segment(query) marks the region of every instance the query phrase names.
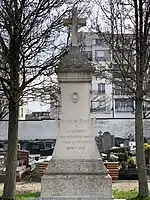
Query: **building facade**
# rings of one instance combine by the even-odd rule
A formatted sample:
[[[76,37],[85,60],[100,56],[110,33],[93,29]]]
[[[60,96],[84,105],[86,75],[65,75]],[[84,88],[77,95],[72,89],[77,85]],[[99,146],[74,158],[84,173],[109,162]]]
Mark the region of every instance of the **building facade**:
[[[0,101],[0,108],[1,120],[8,120],[9,118],[8,102],[7,98],[4,96],[3,96]],[[19,107],[19,120],[25,120],[25,117],[28,112],[28,107],[27,103],[23,103],[22,101],[22,103]]]
[[[134,101],[129,94],[129,92],[124,91],[124,86],[121,81],[121,83],[122,87],[105,78],[105,77],[98,74],[98,75],[93,76],[90,94],[91,92],[91,118],[135,118],[135,103]],[[120,70],[119,72],[117,64],[113,64],[113,66],[111,65],[112,61],[112,53],[110,49],[106,43],[105,44],[104,39],[99,39],[101,38],[97,35],[89,32],[83,32],[82,35],[81,43],[82,48],[81,48],[85,55],[92,64],[97,68],[102,67],[102,69],[113,67],[114,70],[112,74],[113,78],[114,79],[116,79],[119,83]],[[52,118],[59,118],[60,110],[60,105],[57,104],[59,103],[54,101],[51,105],[50,111],[51,111]],[[143,117],[146,118],[150,118],[150,103],[145,103],[147,104],[143,106]]]
[[[51,119],[51,113],[48,111],[43,111],[39,112],[32,112],[25,115],[25,120],[46,120]]]
[[[91,114],[92,118],[133,118],[135,117],[134,108],[135,103],[134,101],[123,89],[124,86],[120,87],[116,85],[107,79],[103,77],[99,76],[95,76],[92,81],[91,92]],[[84,34],[84,46],[83,50],[89,61],[90,61],[96,66],[105,68],[112,67],[111,64],[112,62],[111,51],[104,41],[104,39],[100,39],[97,35],[89,32],[85,33]],[[147,117],[150,117],[150,104],[147,104],[147,105],[143,107],[143,115]],[[112,75],[115,80],[115,78],[117,79],[119,75],[118,71],[116,70]],[[114,64],[113,65],[114,69],[118,66]]]
[[[2,86],[0,83],[0,120],[8,120],[9,118],[9,114],[8,105],[9,103],[7,98],[6,97],[2,88]],[[25,116],[28,112],[28,107],[27,103],[23,97],[20,102],[19,111],[19,120],[25,120]],[[2,57],[0,54],[0,65],[3,66],[4,64],[3,59],[2,61]],[[5,76],[4,72],[6,71],[1,70],[1,76]]]

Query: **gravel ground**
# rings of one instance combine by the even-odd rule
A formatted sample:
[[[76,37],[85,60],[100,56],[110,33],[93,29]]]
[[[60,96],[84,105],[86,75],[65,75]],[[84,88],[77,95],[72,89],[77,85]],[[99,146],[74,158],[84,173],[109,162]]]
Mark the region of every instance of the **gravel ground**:
[[[121,191],[127,191],[135,189],[139,188],[138,187],[138,182],[133,180],[124,181],[118,180],[119,181],[114,181],[112,184],[113,189],[117,189]],[[41,188],[41,183],[17,183],[17,193],[32,192],[40,192]],[[0,190],[1,192],[3,188],[3,184],[0,184]],[[150,188],[150,180],[148,180],[149,190]]]
[[[113,182],[112,186],[114,190],[115,189],[122,191],[127,191],[135,189],[138,189],[138,181],[134,180],[120,180]],[[150,182],[148,179],[148,185],[150,191]]]

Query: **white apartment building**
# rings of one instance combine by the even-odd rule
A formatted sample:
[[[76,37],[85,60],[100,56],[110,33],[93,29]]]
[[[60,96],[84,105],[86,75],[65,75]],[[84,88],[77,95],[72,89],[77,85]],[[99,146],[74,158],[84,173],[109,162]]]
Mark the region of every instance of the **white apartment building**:
[[[8,120],[9,116],[8,107],[8,101],[2,90],[2,86],[0,84],[0,90],[1,88],[0,95],[0,120]],[[27,103],[24,103],[24,99],[22,99],[22,102],[20,106],[19,107],[19,120],[25,120],[25,116],[28,112],[28,110]],[[0,56],[0,64],[3,65],[3,63],[1,55]]]
[[[108,80],[101,77],[93,77],[92,83],[91,86],[91,118],[134,118],[135,116],[134,110],[134,106],[135,102],[127,95],[125,93],[122,89],[115,85],[111,85],[113,84]],[[110,50],[103,40],[101,39],[95,34],[88,32],[87,33],[83,33],[83,41],[81,41],[82,45],[82,49],[90,62],[96,66],[101,66],[106,67],[110,66],[111,56]],[[58,101],[56,104],[55,100],[51,105],[50,112],[53,118],[59,118],[60,110],[60,106],[59,108]],[[150,117],[150,104],[148,104],[143,113],[145,114],[146,118]]]
[[[2,111],[3,112],[4,110],[4,118],[1,119],[4,120],[8,120],[9,119],[8,106],[8,99],[7,101],[6,97],[2,97],[4,98],[1,98],[0,103],[1,106],[0,107],[1,111],[0,112]],[[21,103],[23,104],[19,106],[19,120],[25,120],[25,117],[28,112],[28,107],[27,103]],[[5,114],[6,112],[6,116]]]
[[[28,112],[28,104],[27,103],[23,103],[20,107],[19,105],[19,120],[25,120],[26,115]]]
[[[120,88],[116,86],[112,85],[112,83],[107,80],[103,78],[99,78],[93,77],[92,83],[91,100],[91,117],[98,118],[133,118],[135,117],[134,110],[134,102],[129,96],[125,95],[124,91]],[[84,47],[83,51],[84,51],[88,59],[93,63],[99,64],[99,66],[105,66],[110,63],[111,59],[111,55],[110,50],[103,40],[101,39],[96,35],[92,33],[84,33]],[[146,115],[150,117],[149,113],[150,109],[150,105],[147,105],[146,112],[147,110]]]

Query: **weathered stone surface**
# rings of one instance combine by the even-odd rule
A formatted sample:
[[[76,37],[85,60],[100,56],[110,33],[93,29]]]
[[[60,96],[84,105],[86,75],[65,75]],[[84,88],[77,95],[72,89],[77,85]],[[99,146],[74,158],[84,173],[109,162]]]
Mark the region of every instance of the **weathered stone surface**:
[[[68,72],[94,72],[95,70],[95,68],[91,66],[91,64],[86,57],[83,52],[80,51],[79,47],[75,46],[72,46],[69,51],[60,61],[59,67],[56,69],[56,73],[66,72],[70,71]]]
[[[42,178],[42,189],[41,196],[40,200],[64,199],[65,200],[101,200],[112,200],[112,193],[111,184],[112,184],[110,176],[109,177],[108,172],[104,166],[102,161],[101,159],[97,160],[58,160],[52,159],[48,167],[45,172],[45,174]]]
[[[108,174],[108,172],[104,166],[96,145],[95,137],[92,133],[90,114],[90,79],[92,78],[87,76],[87,72],[83,73],[76,71],[75,79],[74,77],[71,78],[68,72],[59,74],[59,78],[61,87],[61,104],[62,102],[61,113],[60,128],[56,142],[55,148],[53,153],[53,157],[49,164],[41,181],[42,185],[41,194],[40,200],[63,200],[112,200],[112,183],[111,178]],[[80,80],[82,80],[84,75],[84,82]],[[72,82],[69,80],[73,79]],[[75,60],[73,63],[75,64]]]
[[[112,183],[111,178],[108,174],[108,172],[104,166],[99,154],[97,146],[96,147],[95,137],[92,133],[92,130],[90,114],[90,105],[91,101],[90,92],[91,87],[92,73],[94,70],[89,62],[83,54],[82,54],[77,46],[73,46],[67,54],[60,60],[60,65],[56,71],[58,75],[58,79],[61,87],[61,113],[60,128],[56,142],[55,148],[53,153],[53,157],[49,164],[41,181],[42,184],[40,200],[108,200],[112,200]]]
[[[72,197],[81,196],[83,197],[90,196],[108,197],[111,199],[112,197],[111,186],[109,177],[104,175],[99,176],[101,175],[85,174],[81,175],[82,174],[77,174],[67,175],[69,174],[63,175],[59,175],[49,176],[45,175],[44,180],[44,184],[42,184],[42,190],[41,197],[44,196],[50,196],[48,197],[56,196],[60,197],[61,196],[68,196]]]
[[[72,174],[85,174],[104,175],[108,175],[108,171],[104,166],[103,162],[101,158],[93,160],[87,159],[79,160],[81,159],[67,159],[69,160],[55,159],[53,158],[49,164],[45,172],[45,175],[62,174],[62,175],[65,174],[71,175]]]
[[[60,196],[61,197],[55,196],[57,197],[44,197],[39,199],[42,200],[113,200],[113,198],[110,199],[109,197],[105,197],[97,196],[97,197],[95,196],[91,197],[93,196],[87,197],[89,196],[83,196],[85,197],[79,196],[74,197],[70,196],[72,197],[68,197]],[[124,199],[118,199],[121,200],[126,200]]]

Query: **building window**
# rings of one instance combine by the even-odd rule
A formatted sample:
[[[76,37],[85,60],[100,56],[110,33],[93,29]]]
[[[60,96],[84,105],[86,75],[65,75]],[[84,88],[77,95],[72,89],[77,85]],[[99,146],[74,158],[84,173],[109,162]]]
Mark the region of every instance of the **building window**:
[[[122,48],[121,50],[121,47],[117,53],[116,51],[117,56],[115,56],[114,60],[116,61],[120,61],[118,62],[122,63],[120,62],[125,63],[127,62],[128,64],[128,60],[129,61],[133,62],[134,61],[133,50],[129,48],[125,47],[128,49]]]
[[[89,61],[92,61],[92,51],[84,51],[85,56],[86,56]]]
[[[150,111],[150,103],[148,102],[143,102],[143,111],[147,111],[146,112]]]
[[[95,60],[98,61],[104,61],[105,60],[104,51],[100,50],[96,50],[95,53]]]
[[[114,95],[125,95],[129,96],[130,94],[130,97],[132,93],[133,94],[132,88],[134,88],[134,84],[132,80],[127,78],[123,80],[125,80],[125,82],[124,84],[124,82],[120,79],[115,80],[114,89]],[[127,89],[126,85],[127,84],[125,84],[126,82],[130,83],[130,84]]]
[[[105,94],[105,83],[98,83],[98,93],[101,94]]]
[[[127,88],[126,90],[123,89],[123,85],[122,87],[115,85],[114,91],[114,95],[131,95],[132,92],[131,91],[129,87],[127,92]],[[120,82],[120,84],[121,84],[121,83]]]
[[[121,98],[123,99],[115,99],[115,111],[118,112],[133,112],[134,108],[133,100],[131,99],[125,99]]]
[[[121,87],[115,85],[114,92],[115,95],[123,95]]]
[[[103,46],[104,45],[104,41],[101,39],[95,39],[95,44],[98,45]]]
[[[110,55],[110,50],[96,50],[95,53],[95,60],[98,61],[110,61],[111,56]]]
[[[113,78],[118,78],[116,79],[120,78],[125,77],[129,79],[129,78],[133,76],[133,71],[130,67],[129,69],[129,65],[125,64],[121,64],[120,62],[120,65],[116,64],[113,65]]]
[[[23,117],[23,108],[21,108],[21,117]]]
[[[91,101],[91,112],[102,112],[106,111],[106,104],[105,99],[100,99],[96,101]]]
[[[117,85],[115,85],[114,92],[115,95],[127,95],[127,92],[124,91],[123,88]]]

